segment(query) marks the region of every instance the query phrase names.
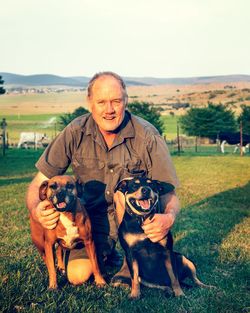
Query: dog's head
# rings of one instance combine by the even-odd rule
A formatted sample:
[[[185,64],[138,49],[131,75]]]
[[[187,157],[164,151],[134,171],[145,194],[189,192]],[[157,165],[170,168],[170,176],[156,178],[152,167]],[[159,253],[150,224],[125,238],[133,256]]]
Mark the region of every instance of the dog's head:
[[[161,195],[165,194],[174,190],[174,186],[171,184],[163,182],[156,180],[152,180],[146,177],[137,177],[133,178],[126,178],[119,182],[114,191],[119,191],[123,193],[125,197],[126,205],[128,205],[130,209],[133,213],[137,215],[144,216],[150,214],[154,210]]]
[[[76,197],[81,195],[81,188],[80,184],[76,181],[72,177],[64,175],[65,176],[55,176],[50,179],[43,182],[40,187],[39,192],[39,196],[41,200],[49,199],[53,205],[56,210],[60,212],[68,211],[72,211],[75,206]]]

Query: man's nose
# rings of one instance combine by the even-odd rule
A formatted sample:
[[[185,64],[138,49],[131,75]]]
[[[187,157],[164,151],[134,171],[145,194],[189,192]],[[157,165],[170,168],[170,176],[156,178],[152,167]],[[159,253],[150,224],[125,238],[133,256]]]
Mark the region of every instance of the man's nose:
[[[111,101],[107,101],[106,109],[106,113],[113,113],[114,111],[114,107]]]

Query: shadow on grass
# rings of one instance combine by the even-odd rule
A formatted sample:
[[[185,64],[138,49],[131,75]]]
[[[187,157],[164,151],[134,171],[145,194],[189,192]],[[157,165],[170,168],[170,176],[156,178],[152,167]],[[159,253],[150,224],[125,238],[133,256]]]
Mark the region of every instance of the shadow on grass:
[[[32,182],[33,176],[26,176],[28,177],[16,178],[3,178],[5,179],[0,178],[0,186],[5,186],[13,184],[28,183]]]
[[[215,195],[190,206],[188,206],[182,209],[174,227],[173,231],[175,239],[175,249],[182,251],[180,252],[191,256],[199,255],[199,259],[203,262],[211,262],[207,258],[207,256],[218,255],[218,247],[237,224],[238,224],[248,215],[247,212],[249,208],[250,198],[250,182],[244,186],[228,190]]]

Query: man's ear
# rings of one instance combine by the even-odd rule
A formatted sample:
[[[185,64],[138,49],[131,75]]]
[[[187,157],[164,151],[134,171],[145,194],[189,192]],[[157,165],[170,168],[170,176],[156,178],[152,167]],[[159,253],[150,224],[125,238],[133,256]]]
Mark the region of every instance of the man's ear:
[[[48,184],[48,180],[44,181],[40,186],[39,191],[39,197],[41,201],[45,200],[47,197],[46,193],[47,193]]]
[[[90,112],[92,113],[92,106],[91,99],[88,95],[87,100],[87,105]]]
[[[160,196],[170,192],[174,190],[175,188],[175,186],[169,183],[163,182],[157,180],[153,180],[154,186],[158,192]]]
[[[114,190],[114,192],[119,191],[123,193],[124,195],[127,190],[128,181],[132,179],[128,178],[124,178],[126,179],[121,180],[116,186]]]

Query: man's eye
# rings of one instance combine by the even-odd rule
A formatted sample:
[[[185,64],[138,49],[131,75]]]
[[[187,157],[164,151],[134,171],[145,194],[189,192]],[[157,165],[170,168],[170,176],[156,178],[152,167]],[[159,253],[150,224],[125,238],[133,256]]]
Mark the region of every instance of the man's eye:
[[[98,101],[97,104],[100,105],[104,105],[106,103],[103,101]]]
[[[123,102],[119,99],[116,99],[112,101],[114,104],[118,105],[122,103]]]

